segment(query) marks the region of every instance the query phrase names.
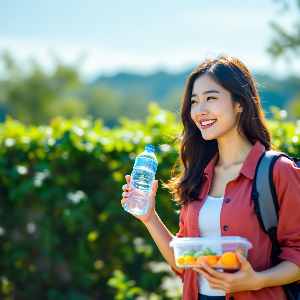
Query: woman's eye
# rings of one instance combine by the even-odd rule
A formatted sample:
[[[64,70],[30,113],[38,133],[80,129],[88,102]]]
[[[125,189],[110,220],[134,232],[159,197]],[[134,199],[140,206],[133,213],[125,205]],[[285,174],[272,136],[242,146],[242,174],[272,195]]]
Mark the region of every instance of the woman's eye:
[[[191,100],[191,104],[193,105],[194,104],[198,102],[195,100]],[[207,97],[207,100],[212,100],[217,98],[211,97]]]

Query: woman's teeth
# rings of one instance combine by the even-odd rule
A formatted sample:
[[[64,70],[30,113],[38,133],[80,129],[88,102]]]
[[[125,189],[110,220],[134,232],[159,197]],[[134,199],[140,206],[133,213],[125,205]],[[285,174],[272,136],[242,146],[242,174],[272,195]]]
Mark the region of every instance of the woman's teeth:
[[[205,125],[211,124],[217,121],[215,120],[211,121],[207,121],[203,122],[200,123],[204,126]]]

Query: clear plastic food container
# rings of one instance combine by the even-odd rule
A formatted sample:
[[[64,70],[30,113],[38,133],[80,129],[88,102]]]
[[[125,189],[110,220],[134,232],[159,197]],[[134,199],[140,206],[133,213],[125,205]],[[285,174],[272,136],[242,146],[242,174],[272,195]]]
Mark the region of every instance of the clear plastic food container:
[[[220,269],[238,269],[241,267],[237,257],[237,252],[241,253],[247,259],[248,250],[252,248],[252,244],[245,238],[234,236],[223,236],[225,237],[207,238],[200,237],[198,238],[174,238],[169,244],[174,250],[176,264],[178,267],[185,268],[202,267],[200,262],[204,261],[213,268]]]

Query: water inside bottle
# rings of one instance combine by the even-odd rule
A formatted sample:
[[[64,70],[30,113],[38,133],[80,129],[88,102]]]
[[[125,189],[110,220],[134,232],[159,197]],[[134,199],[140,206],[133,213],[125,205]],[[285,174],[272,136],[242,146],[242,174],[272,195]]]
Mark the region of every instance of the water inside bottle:
[[[124,209],[130,213],[139,214],[137,215],[142,215],[146,213],[148,209],[150,191],[142,191],[134,187],[133,188],[131,197],[127,199],[127,201],[124,206]]]
[[[138,189],[141,190],[145,191],[146,190],[151,190],[155,178],[155,174],[146,169],[142,168],[144,169],[134,169],[131,179],[131,184]]]

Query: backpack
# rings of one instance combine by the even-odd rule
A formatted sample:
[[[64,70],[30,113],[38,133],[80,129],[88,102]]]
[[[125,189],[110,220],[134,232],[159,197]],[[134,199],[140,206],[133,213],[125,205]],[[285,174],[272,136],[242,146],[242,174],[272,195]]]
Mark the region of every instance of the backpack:
[[[278,201],[273,180],[273,168],[276,161],[280,156],[284,156],[292,160],[300,169],[300,159],[289,157],[287,154],[271,150],[264,152],[261,156],[256,167],[252,188],[252,198],[254,201],[254,209],[260,224],[264,232],[268,234],[272,243],[271,258],[274,266],[280,263],[280,261],[278,257],[281,251],[277,238],[278,211],[279,209]],[[300,284],[296,282],[283,286],[288,300],[300,300]]]

